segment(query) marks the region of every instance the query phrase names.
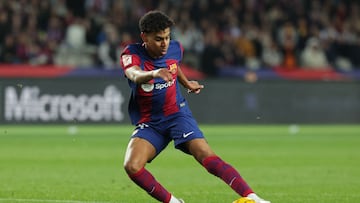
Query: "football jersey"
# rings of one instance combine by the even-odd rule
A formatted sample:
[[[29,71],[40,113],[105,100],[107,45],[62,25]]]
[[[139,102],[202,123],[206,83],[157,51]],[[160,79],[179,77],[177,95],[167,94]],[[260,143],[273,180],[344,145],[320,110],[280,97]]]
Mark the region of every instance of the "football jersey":
[[[162,68],[166,68],[171,71],[173,77],[172,81],[167,82],[160,78],[156,78],[149,81],[145,84],[137,84],[130,80],[128,80],[129,85],[132,90],[128,108],[130,117],[133,124],[137,124],[147,122],[153,122],[164,121],[170,116],[180,112],[189,112],[186,102],[180,91],[180,89],[177,78],[178,68],[183,55],[183,48],[179,42],[171,40],[169,46],[167,53],[163,56],[155,59],[149,56],[143,44],[135,43],[127,46],[122,53],[120,62],[124,71],[128,68],[136,65],[145,71],[150,71]]]

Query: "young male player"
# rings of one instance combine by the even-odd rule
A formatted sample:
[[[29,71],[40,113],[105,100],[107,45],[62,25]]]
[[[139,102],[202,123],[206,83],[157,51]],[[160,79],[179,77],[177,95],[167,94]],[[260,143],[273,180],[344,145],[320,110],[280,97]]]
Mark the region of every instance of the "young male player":
[[[193,156],[210,173],[220,178],[242,197],[249,197],[259,203],[270,203],[258,197],[233,167],[224,161],[214,153],[208,144],[194,119],[186,101],[180,92],[180,87],[179,83],[193,93],[198,94],[204,86],[195,81],[189,81],[181,70],[179,65],[183,55],[183,47],[176,41],[170,40],[170,30],[174,23],[170,18],[160,11],[150,11],[140,19],[139,26],[141,33],[142,44],[137,43],[127,46],[121,55],[121,64],[132,90],[128,111],[132,122],[136,127],[129,142],[125,156],[124,167],[130,179],[147,192],[154,198],[163,203],[184,203],[184,200],[178,199],[163,187],[145,167],[146,163],[150,162],[173,140],[175,147]]]

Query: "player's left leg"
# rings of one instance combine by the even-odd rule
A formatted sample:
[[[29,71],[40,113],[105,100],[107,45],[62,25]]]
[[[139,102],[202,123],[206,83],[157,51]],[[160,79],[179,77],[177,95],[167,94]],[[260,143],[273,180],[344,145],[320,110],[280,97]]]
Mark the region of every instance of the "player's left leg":
[[[206,168],[208,172],[220,178],[227,184],[236,192],[240,195],[244,197],[248,196],[250,194],[254,192],[252,190],[246,182],[241,176],[236,169],[224,161],[214,153],[208,144],[205,139],[194,139],[185,143],[185,146],[191,155],[193,155],[196,160]]]
[[[236,192],[242,197],[246,197],[250,195],[255,195],[244,179],[240,175],[237,170],[217,156],[210,147],[205,138],[203,134],[199,128],[194,118],[190,115],[186,115],[184,116],[176,117],[174,121],[175,125],[171,129],[170,135],[174,141],[176,148],[181,150],[186,153],[193,155],[196,160],[207,169],[208,172],[220,178],[232,188]],[[255,202],[258,203],[268,203],[266,202]]]
[[[248,197],[251,199],[255,200],[256,203],[270,203],[270,201],[263,200],[263,199],[256,195],[246,182],[241,176],[236,169],[224,161],[214,153],[208,144],[205,139],[194,139],[184,143],[185,148],[189,151],[189,153],[193,155],[196,160],[206,168],[208,172],[220,178],[232,188],[238,194],[243,197]]]

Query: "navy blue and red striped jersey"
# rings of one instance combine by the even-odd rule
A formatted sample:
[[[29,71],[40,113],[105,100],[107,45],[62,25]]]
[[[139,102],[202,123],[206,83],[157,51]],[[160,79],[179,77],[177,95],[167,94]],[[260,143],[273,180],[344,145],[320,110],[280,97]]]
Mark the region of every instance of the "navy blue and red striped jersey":
[[[161,68],[166,68],[170,70],[174,80],[167,82],[160,78],[156,78],[150,81],[146,84],[137,84],[130,80],[128,80],[129,85],[132,89],[131,96],[129,103],[129,114],[133,125],[141,123],[162,121],[166,120],[169,116],[179,112],[189,112],[186,102],[180,91],[180,89],[177,78],[178,69],[183,55],[183,48],[179,42],[172,40],[171,39],[167,53],[163,56],[155,59],[149,56],[143,44],[135,43],[127,46],[122,53],[120,62],[124,71],[128,68],[134,66],[138,66],[145,71],[149,71]]]

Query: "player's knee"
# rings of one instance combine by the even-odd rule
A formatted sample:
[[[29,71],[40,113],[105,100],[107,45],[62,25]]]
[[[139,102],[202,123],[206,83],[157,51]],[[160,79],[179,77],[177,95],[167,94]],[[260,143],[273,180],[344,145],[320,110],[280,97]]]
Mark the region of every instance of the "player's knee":
[[[141,163],[137,161],[133,161],[129,160],[124,163],[124,168],[127,173],[127,174],[132,175],[130,174],[134,174],[141,170],[145,165],[144,163]]]
[[[209,148],[200,148],[198,149],[193,151],[192,155],[193,155],[196,160],[200,163],[202,163],[202,161],[208,157],[212,156],[216,156],[216,154]]]
[[[203,153],[200,153],[196,158],[201,164],[205,159],[209,157],[216,156],[216,154],[212,151],[203,151]]]

